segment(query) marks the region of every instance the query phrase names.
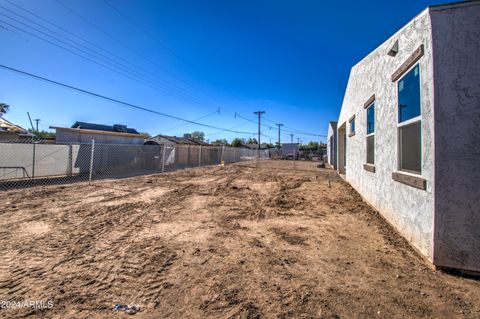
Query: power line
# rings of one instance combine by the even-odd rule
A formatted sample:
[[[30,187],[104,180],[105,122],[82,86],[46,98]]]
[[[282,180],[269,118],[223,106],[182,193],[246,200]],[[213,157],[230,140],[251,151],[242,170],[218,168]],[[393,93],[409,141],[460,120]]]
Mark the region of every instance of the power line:
[[[134,53],[146,61],[147,61],[158,68],[192,88],[196,89],[184,80],[160,65],[153,60],[148,57],[138,50],[130,46],[126,43],[117,37],[106,31],[97,24],[93,22],[84,16],[58,0],[55,0],[57,3],[72,14],[76,16],[108,37],[112,39],[130,51]]]
[[[110,58],[101,53],[72,39],[61,34],[23,16],[18,13],[3,7],[6,10],[30,22],[75,44],[73,47],[70,43],[66,44],[79,51],[78,45],[92,52],[96,55],[105,58],[107,63],[114,62],[118,64],[114,67],[121,68],[123,72],[125,68],[134,73],[138,77],[143,76],[142,80],[146,81],[143,75],[131,68],[138,69],[149,75],[149,81],[157,81],[150,79],[153,77],[164,83],[165,87],[161,86],[162,90],[166,90],[168,94],[190,104],[198,106],[206,110],[201,104],[192,99],[195,98],[205,101],[209,104],[209,101],[190,92],[189,96],[172,85],[141,67],[106,49],[83,37],[78,35],[59,25],[9,0],[4,0],[9,4],[62,31],[85,43],[106,53],[110,56]],[[87,23],[133,52],[184,83],[191,88],[196,89],[187,82],[171,73],[120,40],[104,30],[77,12],[58,1],[57,1],[64,9],[75,15]],[[133,24],[156,42],[160,42],[156,38],[152,37],[147,31],[134,21],[114,7],[109,2],[104,2],[126,18]],[[171,49],[165,45],[162,45],[166,48],[180,60],[193,70],[205,77],[202,73],[195,69]],[[74,54],[71,50],[67,49],[28,32],[25,32],[41,40]],[[87,59],[87,60],[103,67],[106,67],[100,63]],[[238,100],[238,97],[228,92],[224,92],[227,93]],[[117,60],[123,61],[131,67],[126,66]],[[94,56],[94,58],[99,59],[105,62],[105,60]],[[207,92],[203,92],[210,96],[216,98]],[[89,52],[80,51],[92,56]],[[152,87],[144,82],[139,83]],[[82,55],[76,54],[78,56],[85,59]],[[111,56],[115,57],[117,61],[113,60]],[[126,76],[119,72],[115,72],[123,76]],[[60,41],[57,37],[53,39]],[[46,36],[52,37],[50,34]],[[107,69],[114,71],[108,67]],[[178,95],[182,95],[181,99]],[[233,110],[235,109],[225,106]],[[128,78],[133,80],[130,76]],[[33,27],[26,25],[30,28]]]
[[[203,105],[194,100],[194,98],[208,102],[204,97],[200,97],[189,92],[190,96],[186,93],[174,87],[164,80],[150,73],[144,69],[88,40],[79,36],[56,24],[16,4],[9,0],[5,1],[36,17],[93,46],[127,63],[128,65],[115,61],[109,57],[72,39],[67,37],[9,9],[2,6],[0,7],[22,18],[27,21],[40,27],[67,40],[67,42],[35,28],[5,14],[0,13],[8,18],[69,47],[88,55],[89,57],[80,54],[51,41],[18,27],[3,21],[2,22],[34,37],[57,47],[128,78],[134,81],[150,87],[168,94],[187,103],[206,109]],[[162,69],[159,65],[136,50],[132,48],[94,23],[57,0],[57,3],[67,10],[98,30],[149,62]],[[132,19],[105,0],[103,1],[118,13],[126,18],[139,29],[148,36],[157,42],[149,33]],[[285,126],[284,131],[307,136],[327,137],[327,136],[303,131],[291,127]],[[162,45],[167,49],[185,64],[190,65],[171,49],[167,45]],[[190,84],[186,82],[165,70],[168,73],[193,88]],[[239,117],[245,119],[247,119],[235,110],[235,117]],[[261,126],[267,127],[271,130],[271,126],[262,123]],[[140,73],[136,69],[142,70],[145,74]],[[268,121],[277,124],[274,121],[264,118]],[[158,81],[166,83],[161,86]],[[84,47],[86,51],[78,47]],[[235,97],[232,93],[226,92]]]
[[[326,137],[326,135],[317,134],[308,132],[306,132],[284,125],[284,127],[283,131],[308,136]],[[263,118],[269,122],[276,124],[277,123],[265,117]]]
[[[190,93],[191,97],[162,79],[158,80],[154,79],[155,75],[151,76],[150,74],[142,74],[136,70],[105,55],[63,35],[11,10],[0,5],[0,7],[31,23],[36,25],[44,29],[49,33],[42,31],[4,13],[0,13],[2,15],[41,34],[46,36],[69,47],[70,48],[66,48],[30,32],[26,30],[3,21],[2,22],[15,28],[36,38],[67,51],[73,54],[110,70],[114,72],[157,90],[161,91],[190,104],[199,106],[204,109],[203,105],[192,98],[202,99]],[[88,58],[69,49],[71,48],[89,56]],[[48,33],[55,34],[67,40],[65,41]],[[127,61],[127,63],[136,68],[144,69],[133,64]],[[158,81],[165,83],[160,85]],[[130,74],[127,77],[125,73]],[[137,79],[132,79],[133,76]],[[83,49],[78,47],[86,48]]]
[[[230,129],[234,129],[244,125],[250,122],[251,122],[251,120],[247,120],[247,121],[241,123],[235,126],[228,128]],[[215,132],[207,134],[206,135],[206,136],[210,136],[215,135],[221,133],[221,131],[217,131],[219,132]],[[254,135],[257,133],[253,133],[250,135]]]
[[[281,123],[275,125],[279,126],[278,127],[278,148],[282,147],[281,146],[281,127],[285,124],[279,124]]]
[[[185,65],[195,72],[200,75],[204,78],[208,78],[200,71],[185,59],[168,46],[160,41],[157,37],[152,36],[150,32],[149,32],[143,27],[133,19],[126,14],[108,1],[104,0],[104,3],[110,7],[120,15],[126,19],[139,30],[148,37],[154,41],[154,42],[167,50]],[[243,102],[238,96],[228,91],[224,90],[223,91],[238,101]],[[231,110],[235,111],[234,109],[227,106]],[[216,86],[218,86],[211,81],[209,81]],[[208,92],[207,94],[211,96]]]
[[[254,114],[258,115],[258,149],[260,149],[260,144],[261,144],[260,140],[261,132],[260,128],[261,126],[261,115],[267,112],[263,111],[256,111],[258,112],[254,112]]]
[[[146,107],[141,106],[126,102],[113,98],[83,89],[66,84],[43,77],[14,68],[3,65],[0,64],[0,68],[39,80],[43,81],[82,93],[91,96],[112,102],[129,107],[151,113],[159,115],[181,121],[188,123],[210,128],[226,131],[238,134],[254,134],[254,133],[242,131],[237,131],[219,127],[185,119],[175,116],[161,112],[150,109]]]
[[[326,137],[325,135],[317,134],[313,133],[305,132],[295,129],[291,128],[288,126],[282,124],[283,128],[284,127],[283,131],[285,132],[289,132],[299,134],[297,135],[311,136],[322,137]],[[274,123],[272,124],[278,125],[277,122],[271,120],[265,117],[262,117],[269,122]],[[259,124],[264,127],[268,127],[271,130],[273,127],[269,125],[265,124]],[[246,118],[237,112],[236,111],[236,116],[246,119]],[[255,123],[257,122],[253,121],[251,122]]]
[[[5,24],[32,36],[43,41],[59,48],[91,62],[98,65],[110,70],[115,73],[119,74],[135,82],[143,84],[152,88],[152,89],[159,90],[156,86],[150,83],[150,81],[145,80],[135,75],[129,75],[133,73],[129,72],[120,71],[112,67],[101,62],[99,62],[87,56],[79,54],[72,50],[66,47],[57,44],[49,40],[39,36],[31,32],[21,28],[13,25],[5,21],[0,19],[0,23]],[[195,105],[198,104],[186,98],[167,92],[166,93],[171,96],[183,101],[189,104]]]
[[[220,109],[217,110],[217,111],[210,113],[195,119],[192,121],[198,121],[200,120],[208,117],[215,114],[220,114]],[[190,123],[185,123],[172,127],[169,128],[167,129],[161,131],[164,132],[170,131],[177,128],[182,127],[189,124]]]

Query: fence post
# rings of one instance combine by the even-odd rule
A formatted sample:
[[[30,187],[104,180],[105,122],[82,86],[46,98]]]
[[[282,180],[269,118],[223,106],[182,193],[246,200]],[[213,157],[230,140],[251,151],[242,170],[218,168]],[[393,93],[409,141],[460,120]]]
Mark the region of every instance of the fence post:
[[[202,147],[202,145],[199,145],[199,150],[198,163],[199,168],[201,165]]]
[[[224,153],[224,145],[222,145],[221,156],[221,163],[223,163]]]
[[[95,140],[92,139],[91,150],[90,168],[89,175],[89,185],[91,184],[92,176],[93,167],[94,153],[95,144]]]
[[[73,172],[73,155],[72,144],[69,144],[68,147],[68,155],[67,172],[67,176],[72,176]]]
[[[293,168],[295,171],[296,167],[295,163],[296,157],[297,151],[298,150],[294,149],[293,164]]]
[[[164,144],[163,147],[162,162],[162,172],[163,174],[165,168],[165,164],[166,148],[166,143],[162,143]]]
[[[236,148],[234,146],[233,149],[233,160],[234,164],[236,161],[235,154],[236,156],[235,152]]]
[[[36,145],[32,137],[33,148],[32,165],[32,180],[34,180],[35,176],[35,162],[36,158],[35,160],[36,152]]]

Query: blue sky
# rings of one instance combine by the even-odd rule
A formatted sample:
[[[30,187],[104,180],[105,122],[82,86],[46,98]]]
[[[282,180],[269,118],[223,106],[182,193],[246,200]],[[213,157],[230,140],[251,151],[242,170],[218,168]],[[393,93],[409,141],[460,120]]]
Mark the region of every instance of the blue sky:
[[[266,111],[264,123],[262,141],[275,142],[277,137],[276,123],[283,123],[291,130],[326,135],[328,121],[337,119],[351,67],[427,6],[443,3],[439,1],[410,0],[400,1],[285,1],[281,0],[199,1],[84,0],[80,1],[52,0],[0,0],[0,63],[61,82],[176,116],[224,128],[232,128],[249,133],[236,134],[188,124],[104,101],[0,69],[0,101],[11,105],[11,110],[5,117],[15,123],[29,128],[27,110],[35,118],[41,118],[40,129],[46,129],[50,126],[71,126],[76,120],[107,124],[121,123],[153,135],[158,134],[180,135],[195,130],[205,131],[207,138],[247,138],[257,131],[254,110]],[[325,138],[295,133],[304,143]],[[284,132],[281,139],[290,140],[289,132]],[[220,115],[211,113],[220,108]],[[47,39],[48,43],[36,37]]]

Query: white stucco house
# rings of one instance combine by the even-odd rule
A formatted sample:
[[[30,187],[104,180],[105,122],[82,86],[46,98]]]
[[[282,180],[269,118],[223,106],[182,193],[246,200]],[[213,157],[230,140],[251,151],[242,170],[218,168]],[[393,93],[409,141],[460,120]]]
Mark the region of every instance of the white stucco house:
[[[337,171],[378,211],[425,257],[437,268],[451,268],[469,272],[480,273],[480,2],[475,1],[428,7],[376,49],[352,67],[338,121],[337,136]]]
[[[335,169],[337,169],[337,123],[338,122],[334,121],[329,122],[327,137],[327,160],[330,165]]]

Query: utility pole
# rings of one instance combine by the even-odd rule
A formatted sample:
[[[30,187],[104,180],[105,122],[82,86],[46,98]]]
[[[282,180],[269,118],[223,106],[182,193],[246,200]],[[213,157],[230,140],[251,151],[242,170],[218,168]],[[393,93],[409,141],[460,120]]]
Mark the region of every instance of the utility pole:
[[[38,119],[34,119],[34,120],[36,123],[36,132],[38,132],[38,123],[42,120],[40,119],[36,118]]]
[[[293,143],[293,134],[290,134],[291,140],[292,145]]]
[[[27,113],[30,123],[32,131],[33,129],[34,131],[34,128],[32,120],[28,111]]]
[[[276,124],[278,127],[278,148],[282,147],[281,146],[281,141],[280,136],[281,126],[283,126],[283,124]]]
[[[261,114],[263,114],[266,112],[264,111],[258,111],[253,113],[258,115],[258,144],[257,149],[260,149],[260,145],[261,143],[260,139],[261,131],[261,126],[260,122],[261,118]]]
[[[259,165],[260,148],[261,142],[260,138],[261,132],[261,126],[260,122],[261,118],[261,114],[263,114],[266,112],[264,111],[258,111],[253,113],[258,115],[258,136],[257,155],[256,166],[258,169]]]

